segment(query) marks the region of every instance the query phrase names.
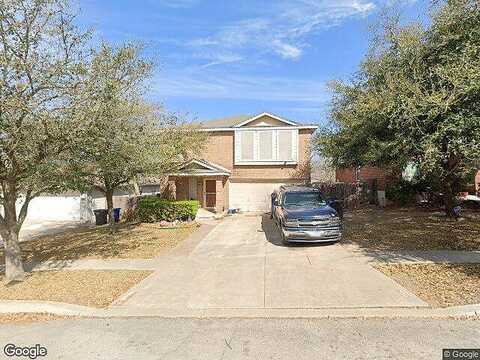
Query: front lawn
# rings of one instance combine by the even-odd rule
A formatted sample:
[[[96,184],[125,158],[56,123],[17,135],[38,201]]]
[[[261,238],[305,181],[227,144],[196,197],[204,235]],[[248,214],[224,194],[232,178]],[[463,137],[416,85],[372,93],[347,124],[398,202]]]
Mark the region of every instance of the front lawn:
[[[61,316],[52,314],[44,313],[5,313],[0,315],[0,325],[5,324],[22,324],[34,322],[41,322],[59,320],[69,319],[73,319],[78,318],[73,316]]]
[[[383,265],[375,265],[376,269],[391,277],[400,284],[412,292],[431,305],[437,307],[472,304],[476,304],[480,303],[480,264],[393,264]]]
[[[28,262],[35,262],[101,258],[102,259],[128,259],[153,258],[168,250],[173,248],[195,231],[196,225],[174,228],[167,228],[161,227],[157,224],[121,224],[115,234],[110,234],[108,227],[82,228],[58,234],[41,237],[34,240],[22,242],[21,246],[24,256],[24,260]],[[4,263],[3,249],[0,253],[0,264]]]
[[[464,221],[452,221],[437,216],[432,212],[414,208],[396,209],[368,209],[353,210],[345,215],[345,233],[344,238],[346,243],[353,243],[367,250],[393,251],[412,250],[480,250],[480,213],[467,214]]]
[[[151,271],[135,271],[115,270],[111,271],[97,270],[75,270],[73,271],[40,271],[27,274],[26,280],[20,283],[6,284],[3,276],[0,276],[0,300],[28,300],[55,301],[101,308],[108,306],[115,300],[129,289],[152,273]]]

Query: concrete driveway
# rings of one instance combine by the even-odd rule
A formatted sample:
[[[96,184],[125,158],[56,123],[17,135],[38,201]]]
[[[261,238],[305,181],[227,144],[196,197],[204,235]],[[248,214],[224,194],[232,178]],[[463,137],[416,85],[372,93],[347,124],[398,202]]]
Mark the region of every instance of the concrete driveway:
[[[223,219],[216,226],[204,225],[199,234],[165,257],[159,259],[158,270],[115,303],[115,307],[138,309],[172,309],[181,310],[196,309],[294,309],[397,307],[427,306],[427,304],[392,280],[368,265],[368,259],[349,251],[340,244],[309,246],[282,246],[278,231],[268,216],[254,216],[240,215]]]
[[[49,235],[53,235],[65,232],[82,227],[92,226],[92,224],[84,223],[77,221],[31,221],[27,220],[23,225],[20,234],[20,241],[32,240],[42,236]]]

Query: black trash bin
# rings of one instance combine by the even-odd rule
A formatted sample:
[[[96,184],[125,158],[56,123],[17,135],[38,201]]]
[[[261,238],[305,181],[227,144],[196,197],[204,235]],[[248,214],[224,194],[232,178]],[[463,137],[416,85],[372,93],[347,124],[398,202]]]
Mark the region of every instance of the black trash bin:
[[[120,212],[121,208],[114,208],[113,211],[113,215],[115,222],[119,222],[120,218]]]
[[[107,223],[107,213],[108,215],[107,209],[98,209],[94,211],[96,221],[96,225],[103,225]]]
[[[330,199],[328,202],[329,206],[336,210],[338,215],[340,219],[343,219],[343,213],[344,215],[343,209],[343,205],[342,201],[335,199]]]

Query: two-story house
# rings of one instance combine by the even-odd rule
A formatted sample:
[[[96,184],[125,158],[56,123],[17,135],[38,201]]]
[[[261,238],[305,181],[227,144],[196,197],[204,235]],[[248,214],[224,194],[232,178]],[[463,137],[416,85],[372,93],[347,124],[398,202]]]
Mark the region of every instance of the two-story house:
[[[204,208],[220,212],[236,207],[244,211],[264,211],[270,208],[270,195],[274,189],[283,184],[294,183],[304,183],[310,181],[310,143],[317,126],[305,125],[267,113],[262,113],[255,116],[238,116],[202,122],[200,130],[208,133],[208,141],[203,150],[194,158],[184,164],[174,173],[169,176],[169,180],[175,182],[176,199],[197,199]]]

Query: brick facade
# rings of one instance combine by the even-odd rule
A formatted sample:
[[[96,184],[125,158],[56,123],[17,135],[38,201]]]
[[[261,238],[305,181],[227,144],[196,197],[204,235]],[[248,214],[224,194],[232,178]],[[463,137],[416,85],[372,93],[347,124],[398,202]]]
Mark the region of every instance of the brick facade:
[[[202,207],[206,207],[206,202],[204,190],[205,189],[204,182],[207,180],[214,180],[216,192],[215,211],[218,212],[224,212],[228,207],[228,177],[224,176],[207,176],[205,177],[193,177],[196,181],[197,193],[197,197],[199,202]],[[175,200],[189,200],[189,182],[192,177],[183,176],[171,176],[169,180],[175,182]]]
[[[371,180],[376,179],[377,181],[378,190],[385,190],[386,185],[389,179],[389,175],[387,171],[381,168],[375,167],[361,167],[360,169],[346,168],[336,168],[336,181],[340,182],[351,183],[358,181],[362,181],[362,182]]]
[[[232,172],[231,181],[253,181],[257,180],[262,181],[302,181],[309,180],[310,172],[303,169],[308,168],[310,160],[310,144],[313,130],[299,130],[298,143],[298,155],[299,157],[297,165],[234,165],[234,131],[211,132],[206,145],[199,157],[206,160],[224,167],[228,169]]]
[[[229,193],[230,183],[289,183],[308,182],[310,178],[310,143],[315,127],[298,129],[298,160],[296,165],[235,165],[235,129],[229,130],[209,131],[207,141],[204,147],[198,154],[194,154],[194,158],[204,160],[212,165],[218,165],[230,171],[230,176],[196,176],[197,182],[197,196],[202,207],[205,207],[205,180],[215,179],[216,183],[216,191],[215,212],[221,212],[229,209]],[[174,180],[176,184],[176,199],[188,199],[189,193],[189,176],[171,176],[169,180]],[[246,126],[264,126],[265,122],[270,126],[289,126],[286,123],[267,116],[262,116]]]

